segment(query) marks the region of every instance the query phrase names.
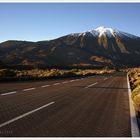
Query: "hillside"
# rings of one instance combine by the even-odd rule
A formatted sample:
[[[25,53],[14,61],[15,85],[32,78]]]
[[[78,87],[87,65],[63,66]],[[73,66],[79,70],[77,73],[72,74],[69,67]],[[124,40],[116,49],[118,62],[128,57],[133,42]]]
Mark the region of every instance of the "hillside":
[[[104,66],[113,67],[134,67],[140,65],[140,37],[135,36],[115,29],[102,27],[97,28],[97,29],[81,33],[76,33],[67,35],[53,40],[47,41],[32,42],[24,41],[14,41],[10,40],[2,43],[0,43],[0,63],[1,67],[13,66],[17,67],[18,66],[28,66],[36,68],[37,67],[65,67],[69,66],[80,67],[106,67]]]

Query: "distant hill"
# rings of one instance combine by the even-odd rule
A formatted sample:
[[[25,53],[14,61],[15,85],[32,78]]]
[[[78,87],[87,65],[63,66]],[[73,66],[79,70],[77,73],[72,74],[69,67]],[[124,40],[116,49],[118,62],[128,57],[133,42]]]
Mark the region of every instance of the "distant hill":
[[[135,36],[115,29],[102,27],[89,31],[81,33],[75,33],[71,34],[49,41],[32,42],[22,41],[7,41],[0,44],[0,66],[16,66],[14,67],[21,66],[42,67],[66,67],[70,66],[79,67],[106,67],[104,66],[113,67],[129,67],[140,66],[140,37]]]

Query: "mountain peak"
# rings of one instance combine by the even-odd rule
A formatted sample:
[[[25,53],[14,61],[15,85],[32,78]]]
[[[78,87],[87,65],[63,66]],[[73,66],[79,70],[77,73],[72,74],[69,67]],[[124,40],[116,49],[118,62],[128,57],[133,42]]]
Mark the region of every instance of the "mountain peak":
[[[99,27],[93,30],[89,31],[93,36],[100,37],[106,35],[109,37],[113,37],[115,32],[119,32],[117,30],[110,28],[102,26]]]
[[[107,28],[104,26],[100,26],[95,29],[96,30],[103,30]]]
[[[113,35],[114,31],[114,29],[102,26],[99,27],[94,30],[96,31],[100,34],[98,35],[101,36],[106,33],[109,34]]]
[[[114,28],[110,28],[101,26],[97,28],[89,31],[79,33],[75,33],[64,36],[51,41],[29,42],[18,42],[16,41],[0,43],[0,63],[3,67],[0,68],[5,68],[4,66],[12,68],[16,68],[15,65],[18,68],[45,68],[52,67],[57,68],[57,66],[61,68],[69,68],[72,66],[78,66],[78,68],[81,66],[88,66],[88,68],[94,66],[100,67],[109,66],[113,68],[116,66],[140,66],[140,37],[137,37]]]

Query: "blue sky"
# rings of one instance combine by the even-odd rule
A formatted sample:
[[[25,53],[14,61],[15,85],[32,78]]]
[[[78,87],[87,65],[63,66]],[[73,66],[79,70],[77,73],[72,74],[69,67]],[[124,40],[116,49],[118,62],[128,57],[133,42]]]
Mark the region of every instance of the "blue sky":
[[[135,35],[140,36],[140,3],[111,3],[55,3],[0,3],[0,42],[8,40],[23,40],[34,41],[54,39],[61,36],[76,32],[81,32],[94,29],[100,26],[110,27],[124,31]]]

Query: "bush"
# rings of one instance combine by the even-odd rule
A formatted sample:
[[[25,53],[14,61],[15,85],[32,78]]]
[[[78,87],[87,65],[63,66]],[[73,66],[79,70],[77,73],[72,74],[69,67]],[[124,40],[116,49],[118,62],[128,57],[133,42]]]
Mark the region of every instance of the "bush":
[[[15,77],[16,76],[16,72],[13,70],[7,69],[4,69],[0,70],[0,77]]]
[[[26,79],[26,80],[30,79],[28,80],[35,79],[42,79],[58,77],[58,78],[65,77],[82,76],[98,74],[112,73],[115,71],[111,70],[103,70],[87,69],[84,70],[80,69],[73,69],[69,70],[61,69],[48,69],[44,70],[40,69],[24,70],[18,70],[2,69],[4,70],[0,70],[0,77],[3,77],[0,79],[5,79],[10,78],[11,80],[15,78],[19,80]]]
[[[136,94],[133,98],[134,106],[137,112],[140,112],[140,91],[139,89],[139,94]]]
[[[130,81],[132,92],[132,98],[134,105],[135,108],[137,112],[140,112],[140,68],[137,68],[129,70],[128,74],[130,79]]]

